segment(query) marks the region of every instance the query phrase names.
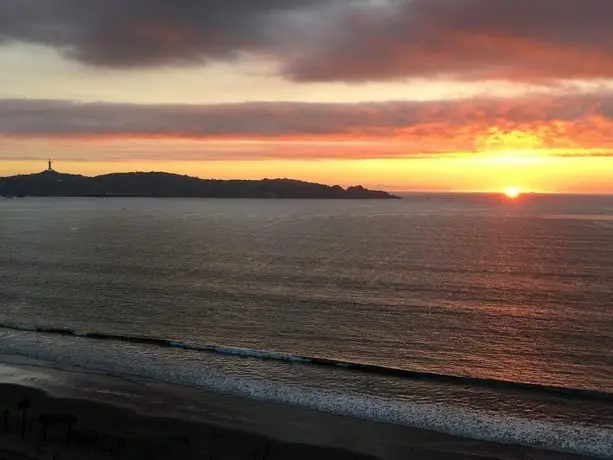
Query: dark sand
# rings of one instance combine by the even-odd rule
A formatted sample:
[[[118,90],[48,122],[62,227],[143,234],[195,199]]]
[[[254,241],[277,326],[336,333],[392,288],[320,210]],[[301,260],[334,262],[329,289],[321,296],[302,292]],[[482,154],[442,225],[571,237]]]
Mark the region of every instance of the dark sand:
[[[515,446],[471,440],[428,431],[338,416],[309,410],[210,393],[194,389],[135,379],[128,379],[84,372],[74,369],[59,370],[50,368],[43,362],[5,357],[0,358],[5,364],[0,365],[0,412],[9,409],[8,422],[9,433],[5,433],[5,418],[0,416],[0,460],[27,459],[53,459],[57,453],[60,459],[97,459],[101,458],[142,459],[280,460],[285,459],[349,460],[444,459],[532,459],[537,460],[586,458]],[[70,430],[66,421],[59,420],[46,426],[38,419],[41,414],[49,414],[53,417],[75,416],[76,422]],[[29,400],[24,438],[21,433],[22,414],[17,405],[25,399]]]

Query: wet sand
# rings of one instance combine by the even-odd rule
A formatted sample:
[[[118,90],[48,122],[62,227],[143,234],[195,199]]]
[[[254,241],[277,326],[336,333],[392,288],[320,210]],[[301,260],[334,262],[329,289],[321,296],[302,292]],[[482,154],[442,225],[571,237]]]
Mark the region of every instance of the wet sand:
[[[40,361],[0,356],[0,402],[0,460],[27,459],[79,459],[115,458],[122,459],[160,459],[271,460],[294,459],[375,460],[426,459],[440,460],[487,459],[516,460],[580,459],[585,457],[544,451],[518,446],[484,442],[441,434],[436,432],[338,416],[310,410],[211,393],[200,390],[139,379],[130,379],[85,372],[79,369],[55,369]],[[22,437],[22,411],[17,408],[22,401],[30,403],[26,415],[25,432]]]

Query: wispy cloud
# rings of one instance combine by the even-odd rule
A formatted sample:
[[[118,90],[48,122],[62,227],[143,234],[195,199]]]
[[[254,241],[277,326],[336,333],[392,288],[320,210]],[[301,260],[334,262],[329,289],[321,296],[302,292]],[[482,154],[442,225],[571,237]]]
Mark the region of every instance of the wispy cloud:
[[[136,141],[163,145],[168,148],[169,160],[174,153],[190,151],[195,159],[199,153],[210,159],[215,151],[215,158],[369,158],[450,155],[460,152],[475,152],[541,150],[553,155],[609,155],[613,150],[613,93],[597,93],[592,95],[536,96],[522,98],[476,98],[458,101],[394,102],[346,104],[262,103],[207,105],[142,105],[39,100],[0,100],[0,137],[17,141],[52,139],[56,142],[89,142],[92,149],[97,142],[124,144],[125,155],[137,155],[128,145]]]

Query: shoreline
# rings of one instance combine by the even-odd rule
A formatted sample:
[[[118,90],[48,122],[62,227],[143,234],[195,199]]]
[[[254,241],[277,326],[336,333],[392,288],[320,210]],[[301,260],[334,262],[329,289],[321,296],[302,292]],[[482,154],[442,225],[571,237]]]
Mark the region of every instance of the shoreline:
[[[399,196],[384,198],[371,197],[365,198],[329,197],[271,197],[255,196],[251,197],[247,196],[239,197],[210,196],[166,195],[147,195],[143,194],[137,195],[114,195],[94,194],[90,195],[84,194],[67,194],[65,195],[26,195],[20,196],[0,195],[0,198],[22,200],[30,198],[40,199],[41,198],[95,198],[118,199],[156,199],[171,200],[175,199],[188,200],[222,200],[226,201],[249,200],[278,201],[339,201],[348,202],[355,201],[360,202],[377,201],[402,200],[403,198]]]
[[[578,399],[613,402],[613,394],[593,389],[585,389],[506,380],[491,378],[484,378],[410,370],[405,369],[355,361],[332,359],[312,355],[294,354],[281,351],[229,346],[208,343],[186,342],[152,336],[119,334],[54,327],[36,326],[28,326],[0,322],[0,329],[22,332],[37,332],[56,335],[153,346],[172,349],[179,349],[232,357],[244,357],[269,361],[283,361],[332,368],[342,368],[372,374],[407,378],[415,380],[456,384],[466,384],[486,388],[521,390],[527,390],[548,395],[571,397]]]
[[[346,417],[313,410],[225,395],[142,379],[113,376],[76,369],[56,369],[51,363],[0,355],[0,410],[10,409],[9,423],[12,434],[5,434],[0,420],[0,460],[50,458],[57,452],[63,458],[85,459],[92,458],[194,458],[263,459],[302,458],[382,460],[397,460],[416,457],[435,460],[458,459],[511,460],[529,458],[537,460],[563,459],[578,460],[590,457],[545,451],[532,448],[468,439],[427,430]],[[59,423],[47,427],[47,442],[43,441],[43,424],[37,419],[42,413],[75,416],[76,421],[67,446],[67,427]],[[16,406],[25,399],[30,399],[25,440],[18,435],[20,413]]]
[[[269,198],[287,199],[291,198],[318,199],[400,199],[400,197],[381,190],[369,190],[360,185],[351,186],[347,188],[291,179],[232,180],[204,179],[163,172],[127,172],[106,174],[92,177],[58,172],[50,167],[44,171],[27,175],[0,177],[0,195],[19,198],[29,196],[48,197],[61,196],[116,197],[235,198]]]

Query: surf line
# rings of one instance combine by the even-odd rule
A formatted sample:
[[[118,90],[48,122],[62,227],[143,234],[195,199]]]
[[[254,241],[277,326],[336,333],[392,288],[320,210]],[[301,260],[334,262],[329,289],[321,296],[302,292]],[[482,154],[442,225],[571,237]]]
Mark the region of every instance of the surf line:
[[[482,378],[411,370],[358,362],[333,359],[313,356],[309,356],[273,351],[266,351],[248,348],[210,344],[185,342],[176,340],[146,336],[128,335],[99,332],[88,332],[65,328],[30,325],[8,324],[0,324],[0,328],[16,331],[50,334],[68,336],[86,339],[120,342],[219,354],[238,357],[314,365],[322,367],[332,367],[385,376],[391,376],[415,380],[420,380],[453,385],[459,385],[516,391],[525,391],[577,398],[588,400],[613,401],[613,394],[601,391],[510,381],[499,379]]]

